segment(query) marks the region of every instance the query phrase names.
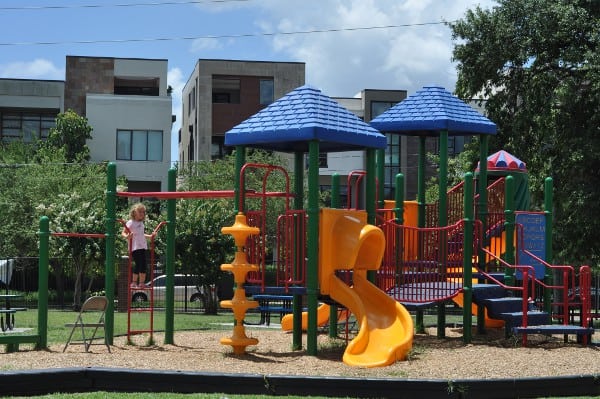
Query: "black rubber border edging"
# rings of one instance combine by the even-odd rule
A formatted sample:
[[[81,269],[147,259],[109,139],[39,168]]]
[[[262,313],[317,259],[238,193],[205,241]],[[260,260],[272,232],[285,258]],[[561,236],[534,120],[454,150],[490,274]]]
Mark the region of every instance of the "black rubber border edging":
[[[331,396],[361,398],[412,398],[419,397],[431,399],[442,398],[460,399],[531,398],[546,396],[600,396],[600,376],[571,376],[513,379],[469,380],[426,380],[325,377],[311,376],[307,377],[274,375],[201,373],[193,372],[102,368],[67,368],[23,371],[9,371],[0,373],[0,394],[18,396],[42,395],[61,392],[66,393],[103,391],[120,392],[166,392],[191,393],[259,394],[277,396],[286,395],[309,396]]]

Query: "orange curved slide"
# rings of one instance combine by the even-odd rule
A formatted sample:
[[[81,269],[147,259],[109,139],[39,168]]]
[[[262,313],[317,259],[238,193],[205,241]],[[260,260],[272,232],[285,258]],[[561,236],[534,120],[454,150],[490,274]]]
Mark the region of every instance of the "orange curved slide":
[[[321,304],[317,309],[317,326],[322,326],[326,324],[329,320],[329,315],[330,309],[329,305],[325,304]],[[289,331],[293,330],[293,314],[285,314],[281,320],[281,329],[285,331]],[[303,331],[307,331],[308,321],[308,312],[302,312],[302,318],[301,327]]]
[[[334,275],[330,276],[330,297],[348,308],[356,317],[359,322],[359,333],[348,345],[343,356],[344,363],[354,366],[371,367],[378,367],[390,365],[399,360],[405,360],[412,347],[413,335],[413,322],[411,316],[406,308],[368,281],[362,273],[355,273],[353,279],[354,286],[350,287]]]

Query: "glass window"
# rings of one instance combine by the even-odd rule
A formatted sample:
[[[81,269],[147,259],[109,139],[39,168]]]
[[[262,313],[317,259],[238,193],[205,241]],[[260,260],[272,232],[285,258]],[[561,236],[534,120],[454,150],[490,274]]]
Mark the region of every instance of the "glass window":
[[[274,102],[274,83],[273,79],[260,79],[260,104],[264,105],[268,105]]]
[[[392,107],[396,104],[396,102],[380,101],[372,101],[371,104],[371,119],[375,118],[386,111]]]
[[[148,161],[162,161],[162,131],[148,131]]]
[[[116,156],[118,160],[151,161],[162,161],[162,143],[163,131],[133,130],[117,130],[117,143]]]
[[[36,113],[26,112],[4,111],[0,110],[0,135],[3,142],[21,140],[30,143],[39,139],[47,139],[50,128],[55,127],[55,118],[57,113]]]
[[[385,151],[384,174],[385,195],[386,199],[391,199],[393,194],[393,188],[395,185],[395,179],[397,174],[400,173],[400,160],[401,140],[401,136],[397,134],[386,134],[387,144]]]

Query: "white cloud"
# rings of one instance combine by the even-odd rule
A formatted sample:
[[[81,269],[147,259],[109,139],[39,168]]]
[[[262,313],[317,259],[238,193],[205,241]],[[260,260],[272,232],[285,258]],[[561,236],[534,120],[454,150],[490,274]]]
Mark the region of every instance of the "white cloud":
[[[474,8],[479,2],[484,9],[494,4],[493,0],[459,0],[451,1],[417,0],[301,0],[286,2],[267,2],[262,4],[264,17],[255,23],[263,32],[284,31],[303,31],[336,28],[350,28],[395,25],[409,25],[394,28],[291,35],[279,35],[271,39],[273,50],[294,60],[306,63],[307,83],[320,87],[327,94],[333,96],[347,96],[366,88],[389,89],[407,89],[410,95],[425,85],[436,83],[453,92],[456,79],[456,72],[451,60],[453,45],[449,28],[443,24],[427,25],[417,25],[435,22],[450,21],[460,18],[468,8]]]
[[[195,53],[209,50],[213,50],[223,48],[222,44],[221,39],[211,38],[199,38],[201,39],[196,39],[192,41],[190,48],[190,52]]]
[[[4,78],[23,79],[37,79],[60,80],[65,80],[65,70],[56,66],[50,61],[43,59],[36,59],[32,61],[25,61],[13,62],[5,64],[0,64],[0,77]]]

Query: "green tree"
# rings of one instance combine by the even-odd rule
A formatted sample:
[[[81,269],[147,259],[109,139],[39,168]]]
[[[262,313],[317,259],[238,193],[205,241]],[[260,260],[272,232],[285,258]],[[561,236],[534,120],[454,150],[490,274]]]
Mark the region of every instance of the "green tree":
[[[177,266],[182,271],[200,276],[200,284],[204,287],[206,311],[213,314],[217,309],[216,291],[210,289],[228,276],[220,270],[220,265],[232,259],[235,249],[232,238],[221,233],[221,227],[233,225],[234,219],[234,203],[232,199],[213,199],[196,200],[177,200],[177,245],[176,252]],[[178,170],[181,180],[180,191],[206,191],[233,190],[235,173],[235,154],[220,160],[187,164],[184,170]],[[266,182],[264,191],[285,191],[286,184],[282,172],[274,171],[265,179],[265,170],[260,168],[251,168],[245,175],[245,188],[249,191],[263,192],[263,182]],[[267,256],[272,255],[276,234],[276,217],[284,211],[285,207],[282,198],[271,198],[266,205],[267,214],[265,226],[267,237]],[[285,160],[268,152],[255,150],[247,153],[246,163],[277,165],[283,167]],[[259,210],[263,207],[258,199],[246,199],[246,210]]]
[[[90,150],[86,143],[87,140],[92,138],[91,133],[93,129],[88,123],[87,117],[80,116],[74,111],[69,109],[65,112],[58,115],[56,119],[56,126],[50,129],[49,135],[45,145],[55,148],[62,148],[67,162],[81,162],[88,161],[90,157]]]
[[[600,0],[500,0],[494,9],[484,10],[478,7],[468,11],[462,19],[449,24],[456,43],[452,57],[458,62],[457,95],[462,98],[484,98],[488,117],[498,125],[498,136],[491,142],[490,151],[503,148],[519,157],[527,163],[532,191],[532,204],[542,205],[543,180],[550,175],[554,180],[555,244],[555,262],[598,264],[600,259],[600,243],[597,239],[597,232],[600,227],[597,216],[600,211],[600,169],[598,154],[600,150]]]

